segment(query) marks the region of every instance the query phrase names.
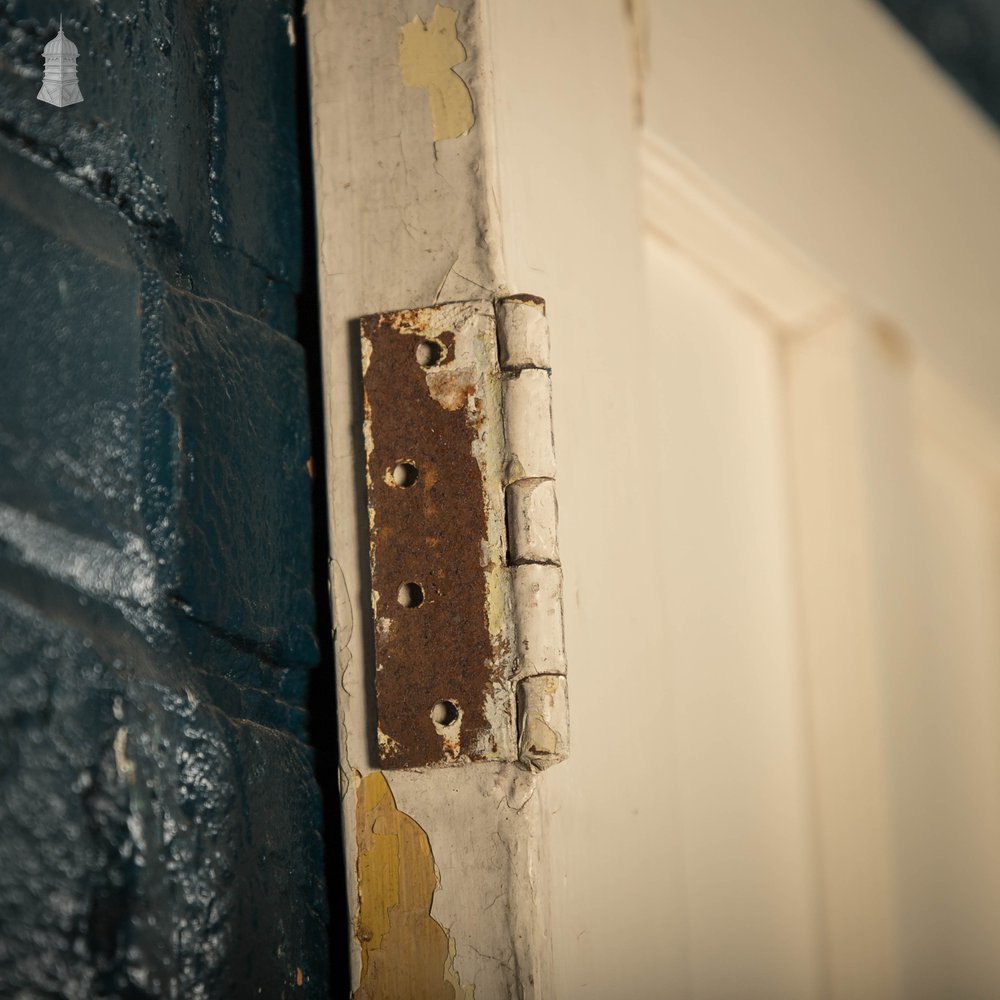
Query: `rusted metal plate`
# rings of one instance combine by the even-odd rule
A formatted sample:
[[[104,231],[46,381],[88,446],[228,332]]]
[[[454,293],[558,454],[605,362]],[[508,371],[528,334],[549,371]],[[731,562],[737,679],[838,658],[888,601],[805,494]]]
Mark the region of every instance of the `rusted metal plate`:
[[[510,599],[505,547],[502,394],[492,302],[472,302],[375,315],[361,320],[369,515],[380,758],[384,767],[413,767],[464,760],[514,759],[514,709],[508,672]]]

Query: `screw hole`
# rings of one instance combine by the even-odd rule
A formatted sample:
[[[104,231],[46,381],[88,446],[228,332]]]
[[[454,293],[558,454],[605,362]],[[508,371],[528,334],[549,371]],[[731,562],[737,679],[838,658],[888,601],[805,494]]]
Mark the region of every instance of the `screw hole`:
[[[459,711],[457,706],[454,702],[446,700],[442,700],[435,703],[432,709],[431,718],[435,725],[443,728],[451,726],[459,719]]]
[[[443,350],[442,346],[434,341],[428,340],[422,340],[417,345],[415,353],[416,359],[419,365],[426,368],[436,366],[441,360],[443,356]]]
[[[407,462],[401,462],[396,465],[392,471],[392,478],[395,485],[401,488],[407,488],[413,485],[416,481],[418,477],[418,470],[416,466]]]
[[[398,603],[405,608],[412,608],[419,607],[422,603],[424,599],[424,593],[422,588],[418,583],[408,582],[400,586],[397,596]]]

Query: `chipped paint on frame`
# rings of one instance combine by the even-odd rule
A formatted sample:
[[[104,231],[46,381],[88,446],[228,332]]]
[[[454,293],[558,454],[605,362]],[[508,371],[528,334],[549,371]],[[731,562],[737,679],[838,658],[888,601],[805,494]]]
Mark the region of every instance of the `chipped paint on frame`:
[[[467,60],[467,52],[457,33],[458,10],[437,4],[426,25],[418,16],[400,29],[399,62],[402,79],[405,85],[426,90],[430,109],[433,137],[435,141],[458,138],[468,133],[475,123],[475,112],[471,93],[466,83],[453,69]]]
[[[413,818],[398,809],[390,787],[381,772],[373,772],[358,781],[356,818],[358,906],[355,933],[361,947],[361,975],[353,1000],[393,1000],[407,996],[438,1000],[474,1000],[474,986],[463,986],[454,968],[455,945],[445,928],[431,916],[433,897],[438,885],[438,877],[427,834]]]

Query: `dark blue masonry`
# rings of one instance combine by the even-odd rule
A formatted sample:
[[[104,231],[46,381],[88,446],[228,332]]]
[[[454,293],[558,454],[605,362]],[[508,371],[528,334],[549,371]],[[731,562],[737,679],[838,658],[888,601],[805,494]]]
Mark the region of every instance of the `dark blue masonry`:
[[[0,6],[0,997],[248,998],[326,997],[329,972],[320,799],[306,737],[305,697],[316,654],[306,363],[295,329],[302,257],[294,52],[284,3],[54,3],[13,1]],[[76,67],[84,101],[61,107],[39,101],[43,46],[57,34],[59,15],[79,51]]]

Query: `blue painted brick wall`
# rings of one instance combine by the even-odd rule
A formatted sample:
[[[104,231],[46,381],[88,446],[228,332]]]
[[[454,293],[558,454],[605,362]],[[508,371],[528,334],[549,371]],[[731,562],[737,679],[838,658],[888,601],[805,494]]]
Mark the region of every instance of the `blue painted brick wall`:
[[[294,50],[287,29],[288,6],[279,2],[12,2],[0,3],[0,997],[322,997],[328,988],[327,937],[319,796],[304,735],[304,696],[315,655],[305,362],[294,328],[301,266]],[[61,110],[37,101],[44,46],[62,13],[67,36],[77,43],[83,103]]]

